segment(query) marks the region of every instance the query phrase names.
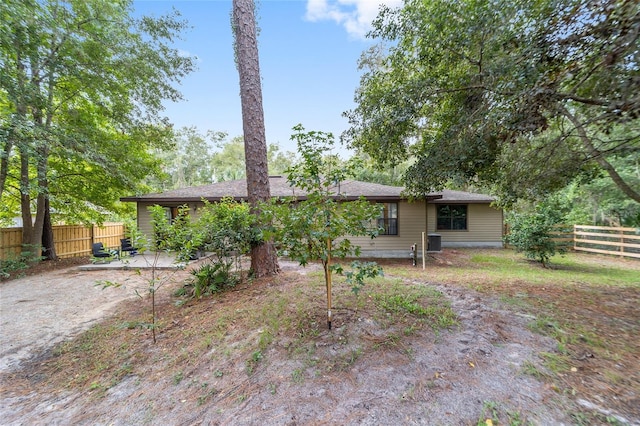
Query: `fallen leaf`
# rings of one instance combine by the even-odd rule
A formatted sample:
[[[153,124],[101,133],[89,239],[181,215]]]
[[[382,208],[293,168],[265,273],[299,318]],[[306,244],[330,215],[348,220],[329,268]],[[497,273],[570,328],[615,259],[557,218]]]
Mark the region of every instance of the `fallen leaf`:
[[[475,368],[475,366],[473,362],[469,362],[469,365],[473,368]]]

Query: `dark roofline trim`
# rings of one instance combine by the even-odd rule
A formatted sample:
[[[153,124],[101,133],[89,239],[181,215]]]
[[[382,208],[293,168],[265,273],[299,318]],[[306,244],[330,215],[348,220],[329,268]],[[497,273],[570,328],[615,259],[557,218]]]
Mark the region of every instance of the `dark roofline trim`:
[[[126,202],[140,202],[158,204],[175,204],[196,203],[201,202],[203,197],[173,197],[175,198],[163,197],[146,198],[133,196],[131,197],[122,197],[119,201]],[[443,196],[429,196],[427,202],[431,204],[490,204],[496,200],[483,200],[461,199],[452,200],[450,199],[443,199]],[[408,201],[408,198],[393,196],[373,196],[364,198],[370,201],[379,202]],[[218,202],[225,198],[231,198],[237,201],[246,201],[246,197],[228,197],[206,197],[205,199],[210,202]],[[354,196],[349,196],[345,197],[332,197],[348,201],[353,201],[361,198]],[[300,196],[296,198],[301,201],[306,200],[307,196]],[[413,200],[418,202],[423,200]]]
[[[237,201],[246,201],[246,197],[233,197],[229,196],[219,197],[165,197],[131,196],[129,197],[121,197],[119,201],[126,202],[141,202],[161,204],[164,203],[175,203],[180,204],[197,202],[201,202],[203,198],[210,202],[217,202],[226,198],[231,198]],[[428,203],[437,204],[489,204],[495,201],[494,199],[456,199],[444,198],[443,195],[428,195],[426,198]],[[411,197],[375,195],[364,198],[370,201],[378,201],[382,202],[393,201],[410,201]],[[347,196],[337,197],[335,196],[331,198],[349,201],[358,200],[360,196]],[[306,200],[307,196],[298,196],[297,199],[301,201]],[[418,202],[423,200],[414,198],[413,200]]]
[[[140,202],[158,204],[168,203],[175,204],[181,204],[198,202],[202,202],[202,198],[210,202],[218,202],[226,198],[226,199],[231,198],[236,201],[247,201],[245,197],[230,197],[232,196],[219,197],[141,197],[132,196],[119,198],[121,202]],[[364,198],[370,201],[401,201],[406,200],[406,198],[395,196],[372,196]],[[354,201],[360,199],[360,196],[342,196],[340,197],[334,196],[333,199],[338,199],[348,201]],[[307,196],[297,196],[296,199],[300,201],[306,200]],[[284,198],[292,198],[292,196],[287,197],[281,197]]]
[[[448,191],[427,193],[420,197],[414,197],[408,194],[400,187],[391,187],[384,185],[348,180],[332,189],[336,191],[345,190],[339,194],[333,192],[332,199],[337,200],[350,201],[363,198],[372,202],[394,202],[401,201],[418,202],[425,201],[432,204],[489,204],[495,201],[494,198],[483,194],[467,193],[463,191]],[[224,198],[228,198],[238,201],[247,200],[246,189],[246,180],[229,181],[181,189],[160,193],[122,197],[119,201],[130,202],[171,205],[177,205],[189,203],[198,203],[205,199],[210,202],[218,202]],[[294,197],[300,201],[308,199],[305,191],[299,191],[295,188],[290,186],[285,178],[270,177],[270,184],[275,183],[275,191],[272,185],[272,198],[289,198]]]
[[[466,199],[468,200],[460,199],[453,200],[449,199],[439,199],[437,200],[431,201],[432,204],[458,204],[462,205],[465,204],[490,204],[494,202],[496,200],[472,200]]]

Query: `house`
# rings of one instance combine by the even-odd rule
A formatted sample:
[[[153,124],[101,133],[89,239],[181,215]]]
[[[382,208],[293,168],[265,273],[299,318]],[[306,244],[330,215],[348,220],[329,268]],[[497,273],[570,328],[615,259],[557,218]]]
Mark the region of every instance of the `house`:
[[[418,252],[421,251],[422,232],[426,232],[432,242],[440,241],[442,247],[502,247],[503,227],[503,211],[492,206],[493,198],[486,195],[459,191],[445,190],[428,194],[425,199],[411,201],[402,195],[403,188],[372,183],[349,180],[340,183],[334,190],[345,200],[355,200],[362,196],[372,202],[383,204],[382,214],[378,222],[386,231],[375,239],[363,238],[350,238],[353,243],[361,247],[363,257],[408,257],[412,244],[418,244]],[[137,227],[148,236],[152,233],[151,219],[148,207],[156,204],[164,207],[169,218],[176,217],[178,206],[187,205],[191,214],[197,216],[199,208],[203,206],[202,198],[214,203],[229,196],[237,200],[247,200],[246,180],[242,179],[138,196],[122,197],[120,201],[137,203]],[[291,186],[285,177],[270,176],[271,197],[285,197],[294,196],[301,200],[305,198],[305,192]]]

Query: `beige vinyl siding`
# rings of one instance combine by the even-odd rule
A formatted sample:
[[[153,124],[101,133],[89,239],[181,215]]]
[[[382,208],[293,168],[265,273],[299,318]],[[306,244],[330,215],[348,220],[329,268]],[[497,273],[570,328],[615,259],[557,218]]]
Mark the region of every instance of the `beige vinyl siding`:
[[[421,234],[424,230],[425,226],[425,205],[424,201],[418,201],[412,203],[401,201],[398,204],[398,235],[381,235],[374,239],[363,237],[351,237],[349,238],[352,243],[360,246],[363,252],[372,251],[405,250],[408,258],[411,244],[420,244],[421,238]]]
[[[148,238],[150,238],[152,234],[151,218],[150,213],[147,208],[153,204],[149,203],[139,202],[137,204],[137,222],[138,230]]]
[[[137,213],[137,225],[139,230],[150,239],[153,234],[153,228],[151,224],[151,216],[150,212],[148,208],[151,206],[158,204],[159,203],[152,203],[138,202],[137,205],[138,212]],[[190,208],[190,215],[197,216],[197,210],[205,204],[202,203],[188,203]],[[164,207],[177,207],[185,204],[170,203],[166,205],[161,205]]]
[[[362,255],[366,257],[368,252],[373,257],[409,257],[410,248],[412,244],[417,244],[419,254],[422,249],[421,240],[427,218],[424,201],[409,202],[405,201],[398,201],[398,235],[381,235],[374,239],[363,237],[350,237],[351,242],[361,247]],[[442,247],[469,246],[481,246],[486,245],[499,246],[502,242],[503,218],[501,210],[492,208],[489,204],[475,204],[467,204],[467,230],[461,231],[436,230],[436,208],[434,204],[428,204],[428,234],[436,233],[441,235]],[[151,216],[147,208],[157,203],[150,203],[138,202],[138,229],[148,236],[152,236]],[[191,214],[196,218],[202,203],[189,203]],[[166,207],[175,207],[179,204],[173,204],[166,204]]]
[[[436,233],[441,235],[443,247],[450,243],[481,243],[502,243],[502,238],[503,218],[501,210],[493,208],[488,204],[467,204],[467,230],[436,230],[436,205],[429,203],[428,218],[428,225],[429,233]]]

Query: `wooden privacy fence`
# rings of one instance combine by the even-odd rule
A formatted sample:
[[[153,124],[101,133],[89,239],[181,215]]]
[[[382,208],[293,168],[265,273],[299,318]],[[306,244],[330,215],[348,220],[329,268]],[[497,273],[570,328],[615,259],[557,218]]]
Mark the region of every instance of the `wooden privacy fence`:
[[[640,228],[613,227],[574,225],[574,250],[629,257],[640,258]]]
[[[101,227],[97,226],[65,225],[58,225],[53,227],[53,236],[57,257],[64,258],[87,256],[91,255],[91,250],[93,242],[102,242],[105,247],[112,248],[116,248],[120,247],[120,239],[125,237],[125,226],[121,223],[106,223]],[[18,256],[21,252],[22,228],[2,228],[0,231],[0,260],[4,260]]]

